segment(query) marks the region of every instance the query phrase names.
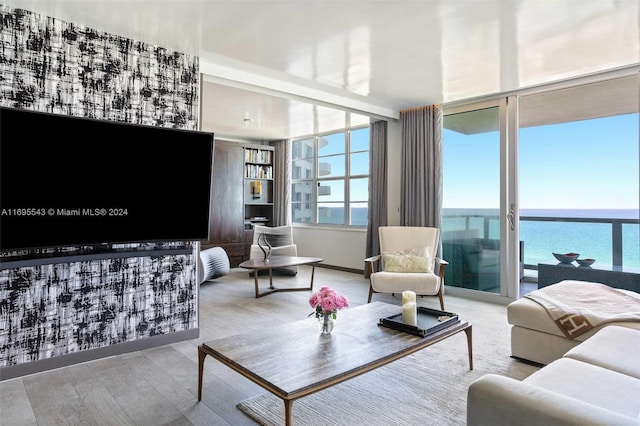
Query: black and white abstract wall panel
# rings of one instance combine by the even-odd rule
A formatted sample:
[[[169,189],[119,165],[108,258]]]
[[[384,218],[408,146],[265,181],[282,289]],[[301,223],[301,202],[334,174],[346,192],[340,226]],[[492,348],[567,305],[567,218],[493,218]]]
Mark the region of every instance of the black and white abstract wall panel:
[[[197,290],[193,270],[193,255],[173,255],[153,257],[137,257],[46,265],[0,270],[0,368],[135,340],[142,338],[192,329],[197,326]]]
[[[198,117],[199,63],[196,57],[69,23],[23,10],[0,5],[0,73],[1,105],[78,116],[148,125],[196,130]]]
[[[37,262],[34,266],[0,269],[0,368],[12,366],[171,333],[197,329],[197,250],[195,244],[191,254],[152,256],[100,258],[64,263]],[[199,58],[25,11],[0,4],[0,105],[75,116],[191,130],[198,129],[199,87]]]

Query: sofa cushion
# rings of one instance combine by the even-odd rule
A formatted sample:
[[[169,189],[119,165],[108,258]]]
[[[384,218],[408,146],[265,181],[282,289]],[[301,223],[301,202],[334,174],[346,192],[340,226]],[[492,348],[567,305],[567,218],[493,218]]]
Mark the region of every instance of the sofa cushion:
[[[636,419],[640,418],[640,379],[624,374],[570,358],[562,358],[551,363],[527,377],[523,382],[589,403]]]
[[[563,337],[564,335],[548,313],[542,306],[530,299],[524,297],[510,303],[507,307],[507,320],[509,324]],[[575,340],[584,341],[606,326],[606,325],[595,328],[583,334],[576,337]],[[630,328],[640,329],[640,322],[620,321],[614,324]]]
[[[564,356],[570,358],[585,362],[622,373],[640,379],[640,330],[612,325],[608,325],[601,329],[593,336],[584,342],[568,351]]]
[[[467,397],[467,426],[601,426],[606,425],[627,426],[640,426],[640,421],[634,417],[630,417],[592,404],[507,377],[494,374],[486,374],[470,384]]]
[[[568,339],[562,336],[545,333],[518,326],[512,326],[510,331],[511,339],[511,356],[543,365],[549,364],[555,360],[563,357],[565,353],[582,342],[575,339]]]

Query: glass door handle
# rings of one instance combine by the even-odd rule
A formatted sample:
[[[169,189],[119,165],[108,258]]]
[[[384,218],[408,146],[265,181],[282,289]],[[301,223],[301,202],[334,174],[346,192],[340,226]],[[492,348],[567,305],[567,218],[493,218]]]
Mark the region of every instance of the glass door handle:
[[[510,211],[507,216],[507,217],[511,231],[514,231],[515,229],[515,206],[516,205],[512,204],[510,206]]]

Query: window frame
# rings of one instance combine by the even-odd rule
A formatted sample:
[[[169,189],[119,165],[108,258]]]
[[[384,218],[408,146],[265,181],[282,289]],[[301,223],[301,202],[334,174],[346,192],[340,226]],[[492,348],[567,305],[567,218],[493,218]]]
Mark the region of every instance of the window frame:
[[[364,124],[320,133],[303,136],[292,139],[292,145],[305,141],[313,141],[312,157],[303,156],[299,157],[294,156],[296,150],[292,148],[292,171],[291,188],[292,194],[291,199],[292,225],[297,226],[340,227],[344,228],[365,229],[368,223],[352,225],[351,204],[351,180],[356,179],[367,179],[367,188],[368,190],[369,168],[369,161],[367,161],[367,173],[351,174],[351,155],[359,153],[366,153],[370,155],[370,144],[364,149],[352,150],[352,132],[368,128],[370,139],[370,124]],[[325,157],[340,156],[344,156],[344,174],[325,177],[320,176],[319,169],[320,160]],[[319,157],[319,143],[321,138],[344,133],[344,151],[340,153],[334,153]],[[341,223],[319,223],[319,217],[320,205],[340,204],[344,211]],[[319,188],[323,182],[336,182],[343,181],[343,198],[339,200],[330,200],[324,201],[320,199]],[[311,197],[298,200],[294,199],[295,192],[293,189],[296,184],[308,184],[311,183]],[[310,222],[295,221],[294,212],[310,202],[311,215]],[[310,161],[312,172],[310,178],[302,171],[298,174],[302,176],[296,179],[295,174],[296,161]],[[366,203],[368,208],[369,195],[367,190],[366,199],[353,201],[353,203]]]

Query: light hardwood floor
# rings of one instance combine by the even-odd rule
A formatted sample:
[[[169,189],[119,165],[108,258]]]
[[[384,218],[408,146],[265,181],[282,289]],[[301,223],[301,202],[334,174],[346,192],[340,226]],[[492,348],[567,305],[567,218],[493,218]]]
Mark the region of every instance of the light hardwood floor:
[[[308,302],[310,291],[276,293],[255,299],[253,279],[245,269],[232,269],[229,275],[202,284],[200,288],[200,338],[107,358],[0,382],[0,424],[5,425],[66,425],[251,425],[256,424],[235,407],[238,402],[264,392],[261,388],[211,358],[206,359],[202,402],[197,402],[197,345],[204,341],[247,332],[258,333],[277,324],[306,318],[311,312]],[[367,302],[368,281],[361,275],[316,266],[314,290],[326,285],[349,297],[352,307]],[[445,294],[445,309],[472,318],[490,314],[506,320],[505,307],[451,296]],[[308,286],[311,267],[301,266],[296,277],[274,277],[275,286],[288,287],[293,285]],[[418,298],[418,305],[439,309],[437,297]],[[373,299],[400,305],[400,296],[376,294]],[[261,284],[266,288],[268,277],[262,277]]]

